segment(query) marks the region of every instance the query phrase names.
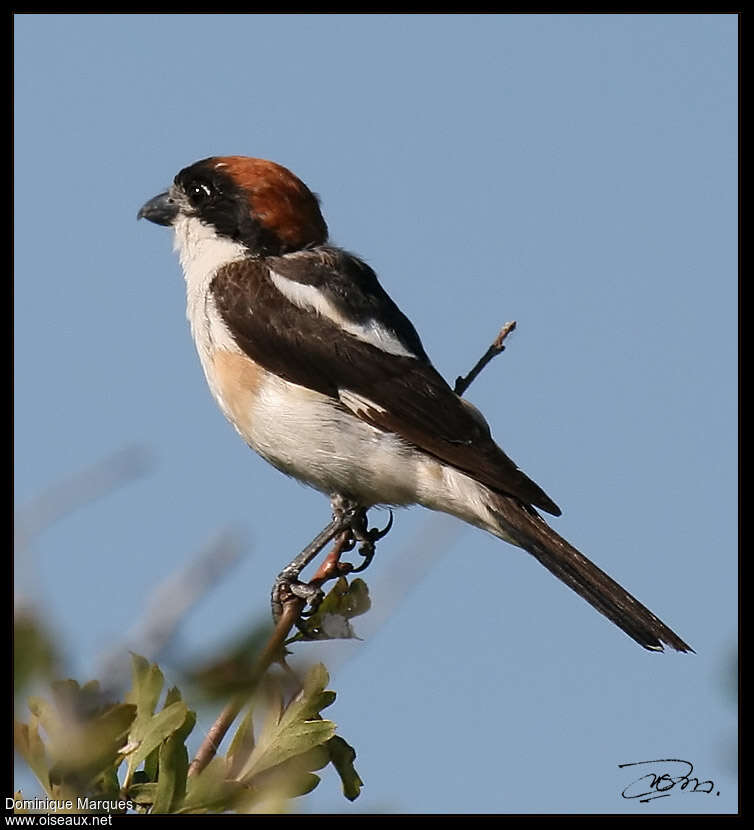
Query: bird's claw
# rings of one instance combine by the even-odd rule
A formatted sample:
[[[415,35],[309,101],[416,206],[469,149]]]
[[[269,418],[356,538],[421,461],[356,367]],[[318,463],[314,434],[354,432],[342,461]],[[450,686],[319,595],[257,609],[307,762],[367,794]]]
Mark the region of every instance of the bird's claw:
[[[366,541],[359,546],[358,553],[365,559],[360,566],[353,568],[350,573],[354,574],[364,571],[371,564],[376,550],[374,543],[370,541]]]
[[[301,611],[296,624],[302,631],[306,631],[306,619],[316,613],[325,595],[318,585],[325,581],[351,573],[360,573],[370,565],[375,554],[376,543],[386,536],[392,527],[394,518],[391,509],[388,522],[383,529],[368,527],[367,510],[346,497],[335,494],[331,499],[333,510],[333,522],[297,557],[279,574],[273,587],[271,599],[273,618],[276,623],[281,619],[285,605],[293,599],[303,600],[309,608]],[[302,582],[299,577],[302,570],[327,541],[340,533],[339,541],[328,560],[318,573],[314,584]],[[359,567],[354,567],[351,563],[338,561],[340,554],[355,548],[358,543],[358,554],[364,558]]]
[[[315,613],[324,598],[324,593],[319,587],[300,581],[297,577],[283,572],[278,577],[272,591],[272,603],[273,619],[277,622],[281,617],[284,604],[295,598],[304,600],[309,607],[309,611],[301,611],[300,617],[310,616]]]
[[[376,543],[387,535],[391,528],[393,523],[393,514],[391,509],[388,524],[382,529],[375,528],[367,529],[366,512],[364,511],[361,517],[362,523],[357,527],[352,529],[353,535],[360,543],[358,552],[365,559],[360,566],[352,570],[351,573],[358,573],[364,571],[372,562],[376,549]]]
[[[386,536],[392,528],[394,519],[393,511],[389,508],[389,519],[387,525],[381,530],[374,528],[368,531],[369,536],[371,541],[374,543],[380,540]]]
[[[361,509],[355,513],[351,522],[351,531],[353,538],[357,541],[364,543],[374,543],[385,537],[392,527],[393,523],[393,511],[389,510],[390,516],[387,525],[382,529],[373,528],[369,529],[366,511],[365,509]]]

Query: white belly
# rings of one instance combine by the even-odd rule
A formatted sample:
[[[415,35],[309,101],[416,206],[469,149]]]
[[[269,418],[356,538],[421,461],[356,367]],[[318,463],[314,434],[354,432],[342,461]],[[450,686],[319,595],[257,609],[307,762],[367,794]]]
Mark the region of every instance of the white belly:
[[[352,497],[364,507],[380,504],[404,506],[416,503],[451,514],[505,538],[489,510],[487,489],[463,473],[440,462],[392,433],[380,431],[361,420],[340,402],[316,392],[286,381],[268,372],[243,354],[218,350],[205,366],[210,386],[220,407],[248,445],[279,470],[327,494],[338,493]]]
[[[403,505],[416,503],[423,457],[396,435],[378,430],[358,419],[338,401],[314,391],[283,380],[254,363],[244,354],[217,350],[205,364],[208,382],[222,410],[249,446],[280,470],[328,494],[336,492],[352,496],[365,506],[380,503]]]

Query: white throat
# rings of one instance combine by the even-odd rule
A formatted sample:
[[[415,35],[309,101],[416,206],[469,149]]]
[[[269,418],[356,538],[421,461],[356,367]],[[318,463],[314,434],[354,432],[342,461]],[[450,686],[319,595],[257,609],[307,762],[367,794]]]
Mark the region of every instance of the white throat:
[[[174,249],[178,253],[186,284],[187,296],[187,315],[202,364],[207,372],[206,363],[216,348],[238,351],[236,344],[219,314],[209,289],[213,278],[220,268],[233,262],[242,260],[249,255],[244,245],[220,236],[212,227],[205,224],[195,217],[180,216],[174,223]]]
[[[248,254],[244,245],[218,235],[214,228],[203,223],[196,217],[179,216],[173,225],[174,233],[174,249],[178,254],[186,282],[189,299],[197,292],[203,294],[219,268],[230,263],[245,258]]]

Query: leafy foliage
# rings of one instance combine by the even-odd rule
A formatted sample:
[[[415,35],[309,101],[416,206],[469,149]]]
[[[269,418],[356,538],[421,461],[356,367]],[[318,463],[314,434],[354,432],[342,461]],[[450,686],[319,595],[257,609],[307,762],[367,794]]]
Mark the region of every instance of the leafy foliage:
[[[287,800],[313,791],[321,779],[314,773],[332,763],[342,781],[344,794],[350,801],[358,796],[362,783],[353,766],[355,751],[335,733],[337,725],[320,714],[335,701],[335,693],[326,689],[330,677],[321,663],[309,669],[298,692],[287,700],[283,681],[269,672],[245,705],[245,711],[224,756],[218,755],[197,774],[189,776],[189,758],[186,742],[197,720],[175,687],[168,690],[160,707],[165,678],[158,666],[137,655],[132,655],[132,686],[123,702],[110,702],[94,682],[81,687],[73,679],[54,684],[50,700],[37,697],[29,700],[30,722],[15,724],[15,745],[51,799],[73,801],[75,812],[103,812],[93,801],[126,802],[122,811],[156,814],[165,813],[267,812],[284,810]],[[80,797],[92,800],[81,805]]]
[[[14,619],[13,668],[14,694],[18,695],[29,683],[38,678],[50,679],[55,675],[59,662],[59,656],[53,639],[47,627],[39,616],[30,609],[15,610]]]
[[[340,577],[322,601],[314,614],[308,618],[305,630],[300,632],[290,639],[289,643],[299,640],[324,639],[352,639],[357,637],[350,623],[351,619],[367,612],[371,606],[368,587],[365,581],[357,577],[349,583],[344,577]]]

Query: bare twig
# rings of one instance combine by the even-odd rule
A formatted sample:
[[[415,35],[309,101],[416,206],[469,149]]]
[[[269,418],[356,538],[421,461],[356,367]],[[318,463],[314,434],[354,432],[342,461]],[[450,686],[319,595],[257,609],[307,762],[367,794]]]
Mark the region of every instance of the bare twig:
[[[196,557],[177,573],[173,574],[155,589],[146,607],[144,617],[128,637],[147,655],[155,655],[166,646],[189,611],[238,561],[241,553],[241,541],[237,533],[227,530],[217,535]]]
[[[253,671],[249,685],[251,690],[257,686],[271,664],[281,658],[283,643],[306,603],[303,599],[293,597],[283,604],[282,612],[273,632],[258,659]],[[188,775],[192,776],[201,772],[214,757],[226,733],[249,698],[251,692],[247,689],[244,693],[235,695],[223,710],[210,728],[189,767]]]
[[[253,668],[247,689],[241,694],[235,695],[222,711],[210,728],[189,767],[189,775],[196,775],[210,763],[230,727],[272,663],[282,660],[284,642],[306,606],[306,600],[289,593],[283,598],[279,598],[279,613],[276,617],[276,626]],[[308,585],[315,588],[347,571],[351,567],[339,562],[340,555],[348,546],[350,539],[350,530],[345,531],[340,527],[335,531],[338,535],[333,548]],[[311,558],[333,538],[331,522],[303,552]]]
[[[53,485],[15,512],[15,546],[18,551],[27,547],[36,536],[62,517],[129,482],[147,474],[153,468],[153,459],[149,450],[142,445],[133,445],[117,451],[109,456]]]
[[[189,612],[238,561],[241,554],[241,540],[239,534],[227,529],[209,543],[197,556],[178,572],[172,574],[155,588],[147,602],[143,617],[125,637],[125,642],[108,651],[99,661],[102,668],[100,676],[105,677],[110,687],[116,688],[126,683],[124,657],[128,651],[135,651],[154,660],[166,649]]]
[[[351,540],[350,535],[350,531],[343,531],[336,539],[333,547],[309,583],[309,584],[320,588],[327,580],[335,579],[351,571],[354,567],[349,563],[344,563],[340,562],[340,555],[349,548]]]
[[[505,349],[504,341],[511,332],[515,330],[516,326],[516,322],[512,321],[505,324],[495,339],[482,357],[477,362],[467,375],[462,377],[457,377],[454,386],[454,390],[457,395],[462,396],[471,384],[492,359],[499,354]]]

